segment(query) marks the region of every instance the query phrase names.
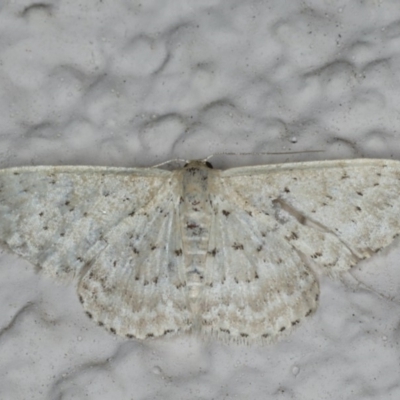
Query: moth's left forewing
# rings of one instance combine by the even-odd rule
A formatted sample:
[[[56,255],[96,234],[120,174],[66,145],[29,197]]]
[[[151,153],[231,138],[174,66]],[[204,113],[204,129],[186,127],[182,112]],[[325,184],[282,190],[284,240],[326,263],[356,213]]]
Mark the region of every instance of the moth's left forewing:
[[[400,231],[400,162],[387,160],[360,159],[362,160],[323,161],[241,168],[224,171],[222,176],[243,201],[255,208],[268,213],[272,206],[274,215],[280,226],[280,233],[299,251],[312,258],[313,262],[332,274],[348,269],[360,259],[369,257],[373,253],[390,244]]]

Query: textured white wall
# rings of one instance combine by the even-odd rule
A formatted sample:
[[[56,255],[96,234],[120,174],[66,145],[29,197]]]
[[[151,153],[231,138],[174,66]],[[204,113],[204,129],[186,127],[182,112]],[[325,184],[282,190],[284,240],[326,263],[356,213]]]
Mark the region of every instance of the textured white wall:
[[[241,157],[217,156],[213,162],[218,168],[259,163],[334,158],[378,157],[400,159],[400,9],[397,1],[301,2],[263,1],[134,1],[62,0],[37,4],[28,0],[18,0],[0,4],[0,166],[4,167],[24,165],[79,165],[148,166],[173,158],[201,158],[216,152],[270,152],[320,150],[325,152],[287,155]],[[399,379],[399,247],[396,243],[353,273],[376,291],[357,288],[350,275],[345,283],[321,279],[321,303],[317,314],[297,329],[288,339],[269,347],[240,347],[186,337],[141,343],[115,338],[92,323],[84,314],[72,286],[59,286],[34,271],[28,263],[3,251],[0,258],[0,399],[222,399],[245,398],[308,399],[399,399]]]

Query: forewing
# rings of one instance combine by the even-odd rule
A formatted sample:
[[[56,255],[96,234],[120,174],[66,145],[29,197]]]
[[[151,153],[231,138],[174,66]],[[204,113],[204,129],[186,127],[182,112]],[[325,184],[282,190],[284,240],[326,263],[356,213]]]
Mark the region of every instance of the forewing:
[[[313,273],[304,263],[297,252],[284,237],[277,232],[278,225],[275,219],[254,209],[246,208],[231,189],[219,182],[213,189],[212,201],[214,212],[210,233],[209,249],[206,264],[206,270],[200,308],[203,334],[216,336],[224,340],[247,343],[254,342],[270,342],[287,333],[305,317],[311,314],[317,307],[319,288]]]
[[[369,257],[375,252],[390,244],[400,231],[400,163],[396,161],[367,160],[327,161],[240,168],[225,171],[221,174],[223,183],[232,193],[244,209],[255,209],[276,219],[277,227],[275,233],[299,253],[312,258],[314,263],[331,275],[345,271],[361,259]]]
[[[53,276],[61,279],[76,276],[82,268],[94,259],[107,244],[105,237],[108,232],[131,214],[141,208],[151,200],[169,178],[170,172],[153,169],[134,169],[87,167],[27,167],[0,170],[0,241],[16,253]]]
[[[192,317],[187,305],[184,264],[182,250],[182,235],[180,229],[178,209],[180,187],[166,185],[151,202],[138,212],[127,218],[106,236],[107,247],[88,270],[79,285],[78,290],[81,301],[89,316],[113,333],[130,338],[142,339],[161,336],[190,330],[192,326]]]

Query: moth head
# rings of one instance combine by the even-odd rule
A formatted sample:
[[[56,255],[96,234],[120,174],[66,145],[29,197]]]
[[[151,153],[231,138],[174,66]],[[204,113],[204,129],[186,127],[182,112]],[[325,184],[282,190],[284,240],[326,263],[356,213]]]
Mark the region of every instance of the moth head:
[[[194,160],[187,162],[184,166],[184,168],[197,168],[206,167],[210,169],[213,169],[213,167],[211,163],[207,161],[201,160]]]

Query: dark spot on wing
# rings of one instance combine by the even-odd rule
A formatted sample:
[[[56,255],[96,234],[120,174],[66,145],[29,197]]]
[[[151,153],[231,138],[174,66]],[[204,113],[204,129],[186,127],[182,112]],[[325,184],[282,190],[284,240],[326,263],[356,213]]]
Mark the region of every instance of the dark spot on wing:
[[[347,179],[349,178],[349,174],[348,176],[347,172],[344,172],[344,173],[341,178],[342,180]]]
[[[250,334],[244,333],[240,333],[240,336],[244,338],[247,338],[249,335]]]
[[[200,201],[196,200],[193,200],[192,205],[192,210],[195,212],[199,212],[199,208],[195,207],[200,204]]]
[[[83,299],[81,295],[79,295],[79,300],[82,305],[83,303]]]
[[[279,331],[281,332],[285,331],[286,327],[282,326],[284,327],[281,327]]]
[[[45,213],[41,212],[40,211],[39,216],[43,216],[44,214]]]
[[[363,196],[363,193],[358,191],[356,192],[359,196]]]
[[[163,334],[166,335],[167,335],[174,332],[174,331],[170,329],[165,329],[167,330],[164,330]]]
[[[157,246],[153,244],[150,246],[151,251],[155,251],[153,250],[157,249]]]
[[[356,206],[356,209],[357,211],[361,211],[361,208],[358,206]]]
[[[92,314],[88,311],[86,311],[86,315],[91,319],[93,318]]]
[[[311,258],[316,259],[322,256],[322,253],[321,252],[318,252],[314,253],[312,256],[311,254]]]
[[[154,334],[152,333],[148,333],[146,336],[146,338],[150,338],[154,337]]]
[[[294,232],[291,232],[291,234],[289,238],[289,240],[296,240],[298,239],[298,235]]]
[[[136,247],[132,247],[132,250],[134,254],[139,254],[139,252]]]
[[[224,216],[227,216],[225,217],[229,216],[230,212],[226,210],[223,210],[222,212]]]
[[[136,337],[132,334],[130,333],[129,333],[125,335],[128,339],[132,339]]]
[[[238,250],[243,250],[244,248],[243,244],[242,244],[235,242],[234,243],[232,246],[233,249]]]
[[[203,281],[204,279],[204,275],[198,271],[196,270],[195,272],[197,276],[198,276],[200,281]]]
[[[116,334],[116,332],[115,328],[111,327],[110,330],[110,331],[112,334]]]
[[[178,249],[176,250],[175,251],[175,255],[177,256],[181,256],[182,254],[182,249]]]
[[[310,315],[312,313],[312,309],[309,309],[305,315],[306,317]]]
[[[290,193],[290,191],[286,186],[284,189],[285,194],[286,193]]]
[[[214,250],[208,251],[208,254],[214,257],[215,257],[215,256],[217,252],[216,248],[212,249]]]
[[[228,329],[220,328],[220,331],[224,333],[230,334],[230,330]]]
[[[99,325],[100,327],[104,326],[104,323],[102,321],[98,321],[97,325],[98,323],[98,327]]]
[[[292,327],[293,326],[297,325],[297,324],[301,321],[297,319],[297,320],[291,322]]]
[[[201,236],[204,232],[204,228],[197,223],[193,221],[191,221],[186,223],[186,229],[193,231],[190,233],[194,236]]]
[[[260,252],[262,250],[263,246],[261,245],[260,245],[256,248],[257,252]]]

